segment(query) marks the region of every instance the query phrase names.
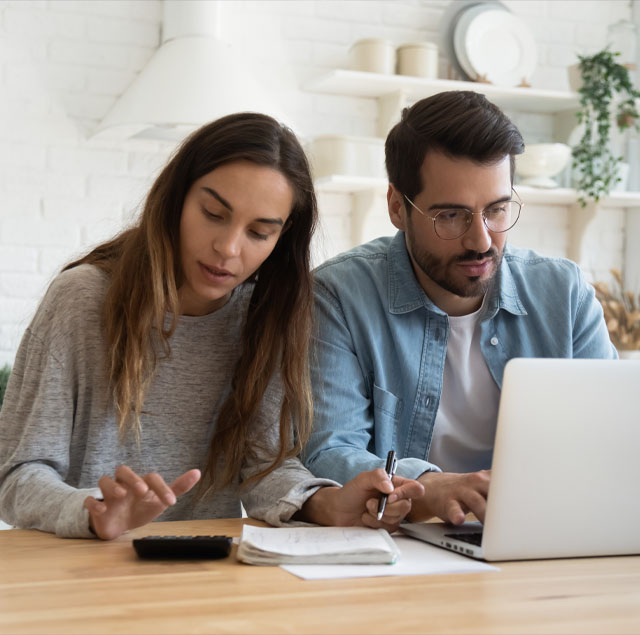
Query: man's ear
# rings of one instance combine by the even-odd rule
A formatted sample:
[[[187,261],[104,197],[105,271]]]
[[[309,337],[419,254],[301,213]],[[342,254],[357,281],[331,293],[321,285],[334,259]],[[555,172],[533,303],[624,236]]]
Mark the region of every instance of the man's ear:
[[[389,216],[392,223],[399,230],[405,231],[406,223],[406,209],[404,203],[404,196],[396,189],[394,185],[390,183],[387,193],[387,199]]]

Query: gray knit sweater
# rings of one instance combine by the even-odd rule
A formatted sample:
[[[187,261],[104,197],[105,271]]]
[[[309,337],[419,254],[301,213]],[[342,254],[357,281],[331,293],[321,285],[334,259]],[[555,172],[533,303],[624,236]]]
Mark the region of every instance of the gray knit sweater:
[[[236,289],[228,303],[216,312],[200,317],[181,316],[171,342],[171,357],[160,359],[145,399],[140,446],[131,435],[123,442],[119,441],[105,369],[105,347],[101,313],[108,280],[106,273],[91,265],[82,265],[59,275],[51,285],[21,342],[0,415],[0,518],[11,525],[53,532],[62,537],[89,537],[88,514],[82,503],[87,495],[100,495],[96,485],[102,474],[112,475],[119,464],[125,464],[141,475],[157,470],[168,484],[189,468],[204,468],[217,414],[228,391],[231,375],[239,353],[240,336],[252,287],[248,283]],[[319,487],[335,482],[314,478],[297,459],[292,459],[253,486],[238,490],[235,486],[195,502],[193,490],[181,498],[157,520],[200,519],[240,516],[240,499],[250,515],[276,525],[286,522]],[[259,453],[259,460],[245,463],[240,478],[245,478],[266,466],[277,442],[281,394],[277,376],[269,387],[252,430]]]

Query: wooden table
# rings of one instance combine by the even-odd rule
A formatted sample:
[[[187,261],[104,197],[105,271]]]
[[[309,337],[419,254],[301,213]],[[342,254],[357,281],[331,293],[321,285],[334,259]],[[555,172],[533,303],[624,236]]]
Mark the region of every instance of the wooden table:
[[[361,633],[365,635],[399,633],[640,633],[640,557],[622,557],[500,563],[501,571],[468,574],[304,581],[276,567],[254,567],[236,562],[235,555],[220,561],[139,561],[131,546],[131,537],[153,534],[215,534],[240,535],[243,519],[154,523],[108,543],[95,540],[66,540],[32,530],[0,531],[0,633]]]

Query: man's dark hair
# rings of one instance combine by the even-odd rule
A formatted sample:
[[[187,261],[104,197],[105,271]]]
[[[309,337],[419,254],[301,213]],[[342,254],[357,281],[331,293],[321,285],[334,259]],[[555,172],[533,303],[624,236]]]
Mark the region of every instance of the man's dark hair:
[[[482,164],[489,164],[498,161],[509,154],[511,162],[511,179],[513,183],[515,155],[524,152],[524,143],[520,132],[503,112],[483,95],[470,91],[450,91],[437,94],[419,101],[409,108],[403,110],[400,122],[394,126],[387,137],[385,145],[386,165],[389,180],[398,191],[412,199],[421,192],[426,184],[422,183],[420,169],[428,151],[437,151],[454,158],[467,158]]]

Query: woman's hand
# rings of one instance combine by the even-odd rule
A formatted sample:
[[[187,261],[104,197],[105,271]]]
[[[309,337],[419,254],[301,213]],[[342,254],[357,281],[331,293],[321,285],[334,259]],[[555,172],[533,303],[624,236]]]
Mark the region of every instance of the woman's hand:
[[[411,499],[424,495],[424,487],[417,481],[395,475],[391,481],[382,467],[371,471],[363,472],[340,488],[334,487],[324,487],[317,491],[304,505],[299,519],[324,525],[347,526],[357,525],[386,529],[391,532],[396,530],[401,522],[411,510]],[[382,493],[389,495],[382,520],[377,521],[377,506]]]
[[[155,473],[140,476],[128,467],[121,464],[116,470],[114,479],[105,475],[98,481],[103,497],[102,501],[90,496],[85,499],[84,506],[89,512],[90,527],[99,538],[107,540],[113,539],[130,529],[149,523],[177,501],[177,497],[189,491],[199,480],[201,475],[199,470],[195,469],[188,471],[177,478],[171,485],[167,485],[159,474]]]

